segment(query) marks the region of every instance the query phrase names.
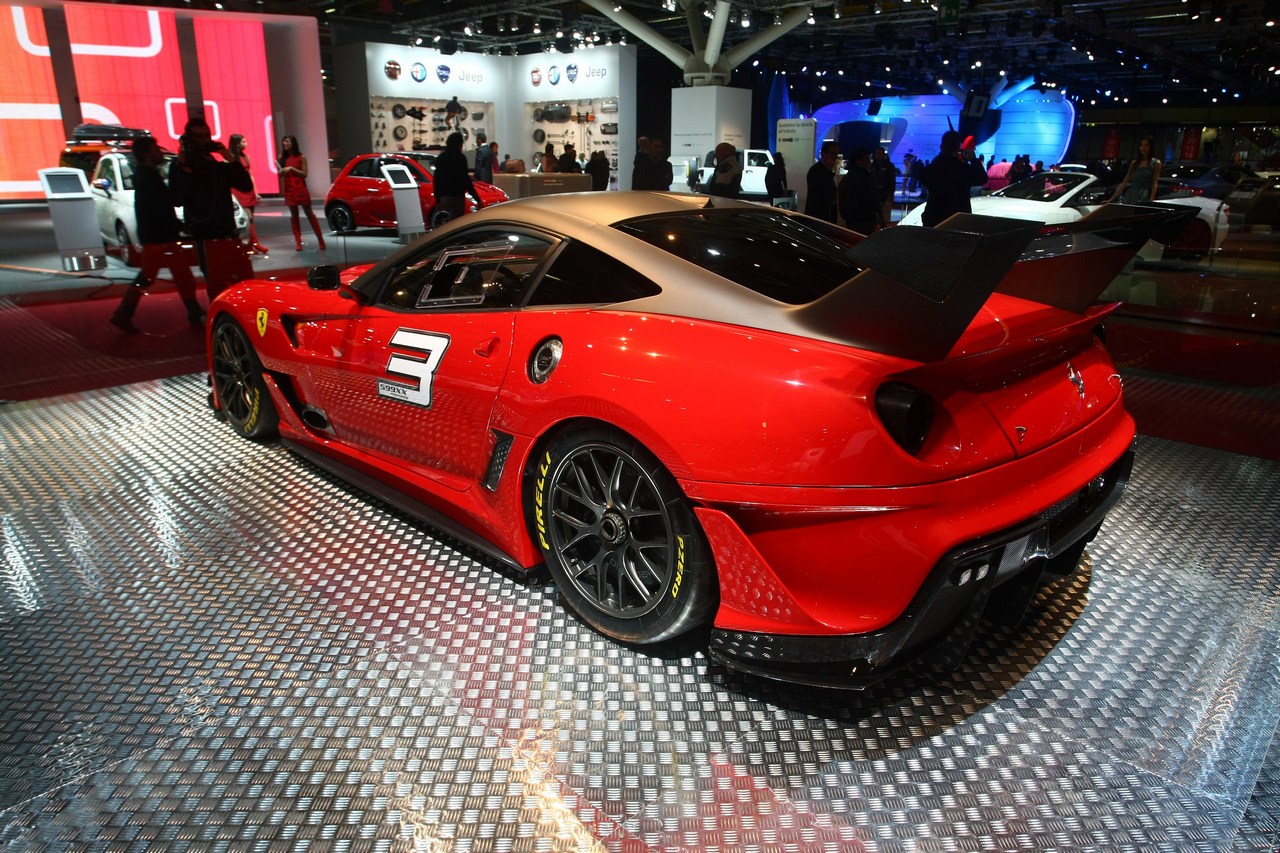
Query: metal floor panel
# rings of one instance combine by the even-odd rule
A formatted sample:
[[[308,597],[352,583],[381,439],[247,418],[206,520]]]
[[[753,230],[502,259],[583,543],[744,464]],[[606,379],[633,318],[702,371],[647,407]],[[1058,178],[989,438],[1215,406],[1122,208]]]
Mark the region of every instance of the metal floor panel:
[[[608,642],[566,613],[546,579],[522,577],[345,486],[282,448],[244,442],[207,412],[203,375],[0,407],[0,846],[7,851],[675,851],[1275,851],[1280,845],[1280,463],[1144,438],[1129,489],[1075,575],[1044,593],[1019,629],[988,625],[962,670],[942,677],[910,672],[861,694],[793,687],[724,671],[706,660],[703,637],[643,650]]]

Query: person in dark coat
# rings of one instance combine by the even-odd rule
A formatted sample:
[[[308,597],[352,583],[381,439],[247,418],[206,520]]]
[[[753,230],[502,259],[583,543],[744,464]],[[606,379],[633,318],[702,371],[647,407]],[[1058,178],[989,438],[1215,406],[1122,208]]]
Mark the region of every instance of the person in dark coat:
[[[188,252],[181,244],[181,225],[175,213],[176,199],[158,168],[164,161],[164,154],[154,137],[147,136],[135,139],[132,144],[134,164],[134,204],[138,241],[143,246],[139,272],[124,294],[121,302],[110,319],[111,323],[129,335],[140,331],[133,323],[133,317],[145,289],[150,285],[161,268],[169,268],[192,325],[204,323],[205,314],[196,297],[196,283],[190,268],[191,260]]]
[[[665,144],[661,139],[653,138],[650,145],[650,157],[652,161],[652,189],[665,192],[669,190],[674,180],[673,168],[668,158],[665,148]]]
[[[488,183],[493,183],[495,150],[488,142],[485,134],[479,132],[476,136],[477,147],[475,154],[474,179]]]
[[[438,207],[449,213],[451,219],[460,218],[465,212],[465,196],[469,194],[473,197],[477,209],[484,208],[484,203],[474,186],[472,179],[469,173],[467,160],[463,150],[463,138],[461,133],[456,131],[448,135],[445,149],[435,160],[434,185],[435,199]]]
[[[581,173],[582,169],[577,160],[576,150],[573,144],[565,143],[563,152],[560,156],[557,163],[557,171],[564,173]]]
[[[214,141],[208,123],[202,117],[193,117],[185,124],[178,155],[169,166],[169,186],[183,207],[186,226],[196,246],[198,262],[211,297],[227,287],[234,280],[227,277],[225,255],[218,255],[214,262],[218,268],[211,273],[211,257],[220,247],[215,241],[230,239],[236,241],[236,252],[239,245],[232,188],[246,193],[255,190],[249,173],[223,143]],[[220,246],[225,253],[229,247],[224,243]]]
[[[740,197],[743,168],[735,146],[727,141],[718,144],[714,150],[715,164],[711,178],[707,183],[706,190],[707,194],[736,199]]]
[[[774,153],[773,163],[767,168],[765,177],[766,191],[771,201],[787,197],[789,193],[785,163],[783,156],[780,151]]]
[[[592,191],[603,191],[608,189],[611,170],[609,159],[605,151],[599,149],[592,152],[584,171],[592,177]]]
[[[954,214],[971,212],[970,197],[970,188],[982,186],[990,179],[978,160],[974,160],[972,149],[960,150],[961,137],[957,131],[947,131],[942,135],[939,154],[924,169],[921,175],[921,185],[929,192],[922,219],[923,224],[930,227],[938,225]]]
[[[834,140],[827,140],[822,143],[820,151],[820,159],[812,165],[806,176],[807,192],[804,213],[834,223],[838,222],[837,207],[836,178],[835,173],[839,152],[839,145]]]
[[[872,234],[880,223],[880,204],[874,179],[870,170],[871,154],[867,148],[861,146],[853,151],[848,172],[841,181],[838,188],[838,205],[846,227],[864,235]]]

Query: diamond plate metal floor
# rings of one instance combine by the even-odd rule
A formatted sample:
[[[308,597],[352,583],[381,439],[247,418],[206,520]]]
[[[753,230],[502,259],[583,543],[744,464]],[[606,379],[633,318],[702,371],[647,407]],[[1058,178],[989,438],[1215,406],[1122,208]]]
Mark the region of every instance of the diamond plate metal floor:
[[[1016,630],[989,626],[964,669],[941,679],[910,673],[863,694],[796,688],[725,672],[707,663],[699,638],[658,649],[629,649],[604,640],[565,613],[545,579],[524,579],[347,488],[283,449],[241,441],[207,412],[202,375],[0,407],[0,848],[24,851],[671,851],[1149,851],[1272,851],[1280,844],[1280,577],[1280,463],[1144,438],[1130,489],[1076,575],[1039,601],[1029,622]]]

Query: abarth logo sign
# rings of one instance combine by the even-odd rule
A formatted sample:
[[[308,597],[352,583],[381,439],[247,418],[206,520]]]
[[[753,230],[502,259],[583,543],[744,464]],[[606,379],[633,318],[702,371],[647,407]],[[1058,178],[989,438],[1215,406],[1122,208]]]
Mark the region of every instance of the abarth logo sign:
[[[379,396],[427,408],[431,408],[433,379],[451,339],[446,336],[402,328],[396,331],[389,343],[390,347],[405,351],[393,353],[388,360],[386,374],[404,379],[377,379],[377,392]]]
[[[260,308],[257,312],[256,317],[256,327],[260,337],[265,336],[268,326],[269,315],[268,310],[264,308]]]

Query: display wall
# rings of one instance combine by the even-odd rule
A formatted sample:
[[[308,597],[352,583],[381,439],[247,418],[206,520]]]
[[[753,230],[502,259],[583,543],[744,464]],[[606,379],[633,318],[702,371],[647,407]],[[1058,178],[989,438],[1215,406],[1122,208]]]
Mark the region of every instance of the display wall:
[[[569,53],[498,56],[464,53],[446,55],[433,48],[393,44],[369,43],[340,47],[337,55],[338,103],[342,116],[368,114],[369,121],[341,121],[339,145],[342,160],[370,151],[427,150],[442,147],[451,127],[446,126],[445,106],[454,97],[466,110],[460,125],[466,139],[464,150],[473,151],[478,130],[499,145],[499,163],[507,154],[533,167],[546,142],[552,142],[558,155],[567,141],[584,157],[603,149],[610,159],[617,188],[630,188],[630,166],[635,154],[635,46],[613,45]],[[422,119],[409,114],[414,109],[422,111]]]
[[[831,104],[818,109],[813,116],[818,121],[816,146],[824,139],[836,138],[842,124],[864,146],[884,145],[895,164],[909,151],[927,160],[937,154],[942,134],[953,127],[958,128],[964,102],[954,95],[914,95],[874,99],[879,105],[877,114],[871,115],[872,98]],[[1029,154],[1032,162],[1042,160],[1046,166],[1061,162],[1067,153],[1075,123],[1075,106],[1058,91],[1043,92],[1028,90],[1011,97],[998,108],[989,109],[983,119],[981,132],[977,134],[977,152],[986,156],[988,162],[1006,159],[1012,162],[1016,155]]]
[[[322,163],[327,155],[316,20],[310,18],[80,3],[30,3],[0,6],[0,200],[43,199],[36,171],[55,164],[74,127],[80,123],[116,124],[150,131],[165,147],[174,150],[189,113],[202,111],[217,139],[225,143],[234,132],[245,135],[256,184],[264,194],[279,191],[275,162],[277,134],[291,133]],[[328,186],[328,169],[312,170],[312,190],[322,194]],[[282,90],[272,77],[289,81]]]

